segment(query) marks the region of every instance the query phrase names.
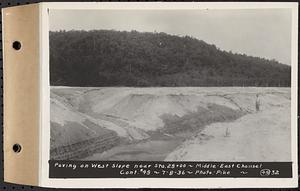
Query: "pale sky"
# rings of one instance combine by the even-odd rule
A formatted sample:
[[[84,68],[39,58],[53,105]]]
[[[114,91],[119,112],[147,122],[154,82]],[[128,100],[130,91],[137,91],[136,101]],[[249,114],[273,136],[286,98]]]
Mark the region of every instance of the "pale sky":
[[[260,9],[256,10],[50,10],[50,31],[65,30],[83,30],[112,29],[122,31],[127,31],[136,30],[142,32],[154,32],[154,31],[183,36],[188,35],[204,41],[210,44],[214,44],[221,49],[234,52],[271,59],[275,59],[284,64],[291,64],[291,9]]]

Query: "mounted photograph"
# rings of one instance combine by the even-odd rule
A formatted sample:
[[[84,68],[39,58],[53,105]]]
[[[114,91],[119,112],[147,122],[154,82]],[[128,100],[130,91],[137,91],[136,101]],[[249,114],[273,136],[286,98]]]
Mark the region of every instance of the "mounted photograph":
[[[50,109],[50,160],[95,161],[176,161],[279,162],[292,162],[291,133],[291,122],[292,10],[287,8],[267,9],[148,9],[144,10],[134,9],[49,9],[49,33]]]
[[[11,6],[2,9],[3,61],[3,124],[4,182],[53,188],[99,189],[124,188],[160,189],[263,188],[298,188],[298,102],[298,3],[293,2],[42,2],[30,4]]]

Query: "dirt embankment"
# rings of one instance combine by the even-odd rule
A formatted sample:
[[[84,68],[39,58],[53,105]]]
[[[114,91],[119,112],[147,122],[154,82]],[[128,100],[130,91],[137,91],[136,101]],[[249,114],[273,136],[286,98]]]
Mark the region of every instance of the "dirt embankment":
[[[245,112],[240,110],[236,110],[229,108],[228,107],[216,104],[209,104],[208,103],[207,108],[202,107],[198,107],[196,112],[189,112],[183,116],[179,116],[175,115],[165,114],[161,117],[163,120],[165,125],[162,131],[167,133],[170,134],[174,134],[187,131],[193,131],[202,129],[207,125],[218,122],[229,122],[237,119],[247,113]]]
[[[76,140],[74,140],[68,144],[60,144],[62,145],[56,147],[52,146],[50,150],[50,158],[56,160],[76,160],[84,158],[92,155],[95,153],[100,152],[100,153],[112,148],[120,143],[120,140],[116,133],[112,131],[104,131],[100,134],[96,134],[88,137],[88,138],[81,140],[74,141]],[[78,124],[71,123],[67,125],[75,126]],[[57,126],[57,124],[51,124],[52,127]],[[53,140],[52,138],[51,142],[55,142],[54,138]],[[88,132],[84,132],[82,133],[86,133]]]
[[[68,160],[72,159],[74,160],[84,158],[91,155],[96,152],[102,152],[120,144],[120,138],[117,133],[99,125],[89,118],[88,118],[83,114],[75,110],[69,102],[63,97],[58,96],[54,94],[51,94],[51,113],[50,146],[50,158],[57,160]]]
[[[291,161],[291,124],[290,97],[288,93],[274,92],[268,92],[260,95],[261,102],[261,106],[259,111],[250,110],[250,104],[247,105],[247,97],[241,95],[237,95],[233,98],[244,109],[249,109],[248,113],[235,121],[224,123],[220,122],[207,125],[205,129],[195,134],[167,156],[165,160],[176,161],[264,161],[268,162],[273,161]]]
[[[51,139],[52,156],[77,159],[82,158],[88,160],[162,160],[166,158],[172,160],[181,160],[178,156],[170,157],[170,153],[180,150],[189,151],[188,141],[193,139],[194,134],[203,142],[214,138],[214,134],[204,133],[215,124],[230,124],[249,115],[255,114],[255,101],[257,93],[260,93],[261,104],[261,110],[265,111],[290,103],[288,89],[279,90],[270,88],[159,88],[62,88],[52,88],[51,97]],[[228,128],[222,125],[218,129],[224,138]],[[186,155],[188,160],[190,156]]]

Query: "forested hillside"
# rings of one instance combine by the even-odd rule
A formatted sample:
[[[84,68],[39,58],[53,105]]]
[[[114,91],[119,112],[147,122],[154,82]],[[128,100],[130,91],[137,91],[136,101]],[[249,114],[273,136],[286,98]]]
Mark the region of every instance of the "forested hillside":
[[[123,32],[108,30],[97,30],[93,31],[68,31],[50,32],[50,85],[55,86],[166,86],[273,86],[290,86],[291,67],[286,65],[281,64],[276,61],[223,51],[218,48],[203,41],[188,36],[182,37],[171,35],[164,33],[143,33],[135,31],[127,32]],[[247,39],[245,39],[245,46],[247,46]]]

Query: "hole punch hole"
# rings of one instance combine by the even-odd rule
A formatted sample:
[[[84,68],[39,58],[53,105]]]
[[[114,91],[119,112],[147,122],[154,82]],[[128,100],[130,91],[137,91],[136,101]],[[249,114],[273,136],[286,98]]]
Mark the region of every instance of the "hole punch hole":
[[[22,149],[21,145],[19,144],[14,144],[13,147],[13,151],[16,153],[20,153]]]
[[[16,50],[20,50],[21,48],[21,43],[18,41],[14,41],[12,45],[12,47]]]

